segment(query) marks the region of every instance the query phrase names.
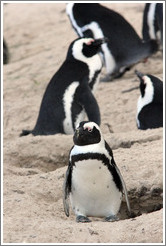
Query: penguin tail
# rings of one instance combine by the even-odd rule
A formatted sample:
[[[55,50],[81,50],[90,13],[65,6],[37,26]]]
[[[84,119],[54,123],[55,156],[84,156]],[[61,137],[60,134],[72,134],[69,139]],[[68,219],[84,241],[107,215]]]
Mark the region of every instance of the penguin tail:
[[[154,39],[147,41],[146,43],[149,47],[149,55],[151,55],[155,53],[159,50],[159,44],[157,40],[152,40]]]
[[[154,53],[158,51],[159,49],[159,44],[157,40],[150,40],[149,43],[150,41],[151,52]]]
[[[32,133],[32,131],[30,130],[22,130],[22,134],[21,132],[19,136],[21,136],[19,137],[26,136]]]

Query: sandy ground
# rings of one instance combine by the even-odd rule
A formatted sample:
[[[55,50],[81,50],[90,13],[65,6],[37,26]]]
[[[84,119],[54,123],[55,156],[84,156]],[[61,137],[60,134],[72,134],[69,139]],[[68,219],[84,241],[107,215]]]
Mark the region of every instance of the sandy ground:
[[[138,64],[122,78],[110,83],[100,83],[96,95],[97,100],[100,107],[102,123],[101,128],[105,138],[113,149],[115,160],[125,180],[128,190],[132,209],[137,217],[129,219],[126,212],[126,203],[123,201],[120,213],[120,220],[113,223],[104,222],[99,218],[92,218],[92,222],[87,224],[79,224],[75,222],[75,217],[72,212],[69,218],[64,215],[62,200],[62,186],[68,162],[68,153],[73,144],[71,136],[61,135],[32,137],[32,135],[20,138],[19,135],[22,129],[33,129],[36,120],[43,93],[50,79],[64,61],[68,47],[71,41],[77,37],[71,26],[65,11],[65,3],[11,3],[4,6],[4,35],[10,51],[10,63],[4,66],[4,78],[3,85],[4,89],[3,122],[4,129],[3,142],[3,189],[4,193],[3,200],[3,243],[142,243],[162,243],[163,237],[163,215],[162,202],[163,180],[163,128],[144,131],[137,130],[135,118],[137,100],[139,95],[139,89],[126,93],[121,92],[140,84],[134,73],[134,69],[155,75],[162,78],[163,74],[162,61],[162,55],[159,51],[144,64]],[[144,3],[119,3],[113,4],[105,3],[105,5],[121,13],[135,28],[141,36],[142,18]]]

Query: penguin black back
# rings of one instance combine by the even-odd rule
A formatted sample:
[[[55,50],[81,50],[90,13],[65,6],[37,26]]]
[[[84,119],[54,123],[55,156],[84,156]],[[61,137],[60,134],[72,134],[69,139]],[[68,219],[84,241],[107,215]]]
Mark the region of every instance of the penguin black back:
[[[147,42],[143,42],[134,29],[120,14],[97,3],[68,3],[66,10],[71,22],[73,27],[76,31],[79,36],[90,36],[94,38],[108,37],[108,42],[102,46],[102,51],[104,56],[104,60],[107,72],[110,78],[114,78],[122,76],[130,67],[136,63],[141,61],[157,51],[158,47],[157,42],[153,40]]]
[[[28,135],[30,132],[34,135],[49,135],[58,133],[71,134],[74,132],[75,126],[79,121],[84,119],[85,115],[87,115],[89,119],[92,119],[100,125],[100,114],[98,105],[94,96],[92,92],[93,88],[98,81],[100,73],[102,66],[102,62],[100,57],[98,53],[100,49],[101,44],[106,41],[103,39],[99,39],[95,40],[91,38],[78,38],[71,43],[68,50],[66,59],[62,65],[52,78],[47,87],[42,100],[38,117],[35,127],[32,131],[24,130],[23,131],[20,136]]]
[[[146,3],[145,5],[143,17],[143,22],[142,31],[143,39],[144,41],[148,41],[152,39],[159,41],[162,48],[163,42],[163,3]]]

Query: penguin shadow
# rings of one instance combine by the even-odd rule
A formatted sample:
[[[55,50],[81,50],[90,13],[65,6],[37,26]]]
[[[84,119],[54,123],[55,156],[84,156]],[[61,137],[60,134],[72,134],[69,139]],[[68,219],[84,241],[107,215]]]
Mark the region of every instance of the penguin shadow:
[[[135,189],[130,190],[128,191],[128,195],[130,203],[131,209],[131,214],[128,213],[126,203],[123,199],[121,206],[118,216],[120,220],[131,219],[129,218],[133,219],[143,214],[151,213],[155,211],[159,210],[163,208],[163,199],[162,195],[163,191],[161,188],[154,188],[152,191],[148,190],[148,188],[144,187],[143,187],[138,191]]]

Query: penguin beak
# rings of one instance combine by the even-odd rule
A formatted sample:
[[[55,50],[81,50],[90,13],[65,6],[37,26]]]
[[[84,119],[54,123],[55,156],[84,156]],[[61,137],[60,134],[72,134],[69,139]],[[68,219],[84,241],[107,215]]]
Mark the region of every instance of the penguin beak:
[[[105,38],[96,39],[94,40],[93,45],[96,46],[100,46],[105,43],[108,42],[108,38],[104,37]]]
[[[135,69],[135,73],[138,77],[139,78],[142,80],[142,79],[144,75],[144,74],[136,70]]]

